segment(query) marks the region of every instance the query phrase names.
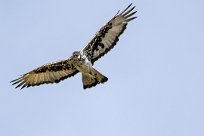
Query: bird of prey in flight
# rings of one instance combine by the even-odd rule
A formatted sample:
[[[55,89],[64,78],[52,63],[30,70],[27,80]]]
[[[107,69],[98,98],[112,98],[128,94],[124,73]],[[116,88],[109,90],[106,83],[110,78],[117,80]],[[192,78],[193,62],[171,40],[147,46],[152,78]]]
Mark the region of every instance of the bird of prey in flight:
[[[121,12],[119,10],[116,15],[109,21],[103,26],[100,29],[95,35],[93,39],[80,51],[74,51],[71,57],[67,59],[57,62],[46,64],[31,71],[25,74],[21,75],[21,77],[12,81],[11,80],[12,85],[17,85],[16,88],[21,87],[22,90],[25,87],[37,86],[43,84],[53,83],[57,83],[80,72],[82,73],[82,80],[84,89],[93,87],[100,83],[104,83],[109,79],[102,74],[93,67],[94,62],[103,56],[113,48],[119,40],[119,36],[123,33],[127,26],[128,22],[136,18],[136,16],[132,16],[137,12],[133,10],[136,7],[131,4]]]

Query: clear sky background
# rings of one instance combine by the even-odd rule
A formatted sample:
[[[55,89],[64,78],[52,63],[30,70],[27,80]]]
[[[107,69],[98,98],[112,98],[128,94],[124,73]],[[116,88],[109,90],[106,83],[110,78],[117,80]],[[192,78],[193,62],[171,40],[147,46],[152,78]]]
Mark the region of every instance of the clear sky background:
[[[124,136],[204,136],[204,7],[204,0],[199,0],[125,0],[102,0],[104,1],[90,0],[83,1],[75,0],[71,1],[63,0],[0,0],[0,59],[1,63],[0,78],[0,136],[7,136]],[[105,56],[98,61],[94,65],[98,70],[109,78],[108,82],[104,84],[88,90],[83,90],[81,78],[81,73],[58,84],[41,86],[22,90],[16,89],[9,82],[23,74],[41,65],[69,57],[73,51],[82,49],[92,38],[97,30],[110,19],[114,16],[119,9],[123,9],[132,2],[136,7],[138,18],[131,22],[115,48]]]

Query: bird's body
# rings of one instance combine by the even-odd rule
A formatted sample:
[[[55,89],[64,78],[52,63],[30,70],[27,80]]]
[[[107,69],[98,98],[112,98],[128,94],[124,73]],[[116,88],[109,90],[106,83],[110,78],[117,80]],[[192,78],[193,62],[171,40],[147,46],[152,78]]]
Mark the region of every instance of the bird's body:
[[[73,64],[76,68],[77,70],[83,73],[89,73],[91,68],[92,68],[92,64],[91,63],[86,56],[87,55],[85,55],[82,53],[76,51],[75,53],[74,51],[72,58]]]
[[[82,73],[82,77],[83,87],[84,89],[89,88],[97,84],[106,82],[109,79],[103,75],[93,68],[92,64],[88,57],[87,56],[82,53],[84,52],[77,52],[77,51],[73,53],[72,58],[73,63],[72,63],[76,69]]]
[[[137,11],[133,12],[132,11],[135,7],[130,8],[132,4],[131,3],[128,7],[119,14],[118,13],[105,25],[96,33],[94,38],[89,42],[87,46],[80,51],[75,51],[70,58],[57,62],[44,65],[33,70],[23,75],[19,78],[15,80],[12,81],[14,86],[14,84],[18,84],[16,88],[21,86],[21,89],[25,87],[36,86],[46,83],[57,83],[80,72],[82,73],[82,77],[83,87],[84,89],[89,88],[90,88],[97,85],[98,84],[106,82],[109,79],[95,69],[93,67],[94,62],[100,58],[113,48],[116,44],[119,39],[119,37],[123,32],[126,28],[128,22],[136,18],[137,17],[132,17],[136,12]]]

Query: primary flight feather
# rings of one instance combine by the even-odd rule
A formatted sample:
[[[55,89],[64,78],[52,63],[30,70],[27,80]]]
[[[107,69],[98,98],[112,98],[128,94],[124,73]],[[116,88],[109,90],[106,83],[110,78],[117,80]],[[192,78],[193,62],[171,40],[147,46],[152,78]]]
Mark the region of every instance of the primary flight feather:
[[[17,85],[16,88],[21,87],[22,90],[24,87],[37,86],[43,84],[53,83],[57,83],[80,72],[82,73],[82,80],[84,89],[92,87],[105,82],[109,79],[92,67],[95,61],[96,61],[108,52],[115,46],[119,39],[119,36],[123,33],[127,26],[128,22],[136,18],[136,16],[132,16],[137,12],[134,10],[135,6],[132,7],[132,4],[131,4],[121,12],[118,11],[118,13],[96,33],[94,38],[89,42],[87,46],[80,51],[75,51],[70,58],[57,62],[44,65],[33,70],[23,75],[19,78],[11,81],[12,85]]]

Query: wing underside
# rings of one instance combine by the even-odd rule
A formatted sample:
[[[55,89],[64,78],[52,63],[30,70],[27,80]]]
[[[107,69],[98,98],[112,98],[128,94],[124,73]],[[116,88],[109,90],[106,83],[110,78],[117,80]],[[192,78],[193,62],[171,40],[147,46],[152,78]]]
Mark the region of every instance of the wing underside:
[[[83,52],[89,56],[91,61],[93,63],[108,52],[109,51],[115,46],[119,39],[119,37],[124,31],[125,30],[128,23],[130,21],[136,18],[136,16],[132,16],[138,11],[134,11],[135,6],[133,6],[133,8],[131,3],[126,9],[121,12],[117,11],[119,12],[107,23],[97,32],[95,36],[90,42],[83,50]]]
[[[17,85],[16,88],[21,87],[22,90],[24,87],[37,86],[42,85],[40,84],[57,83],[69,77],[74,76],[77,72],[78,74],[78,70],[72,65],[70,60],[68,59],[66,60],[57,62],[44,65],[33,70],[25,74],[24,74],[19,78],[15,80],[11,81],[12,85]]]

